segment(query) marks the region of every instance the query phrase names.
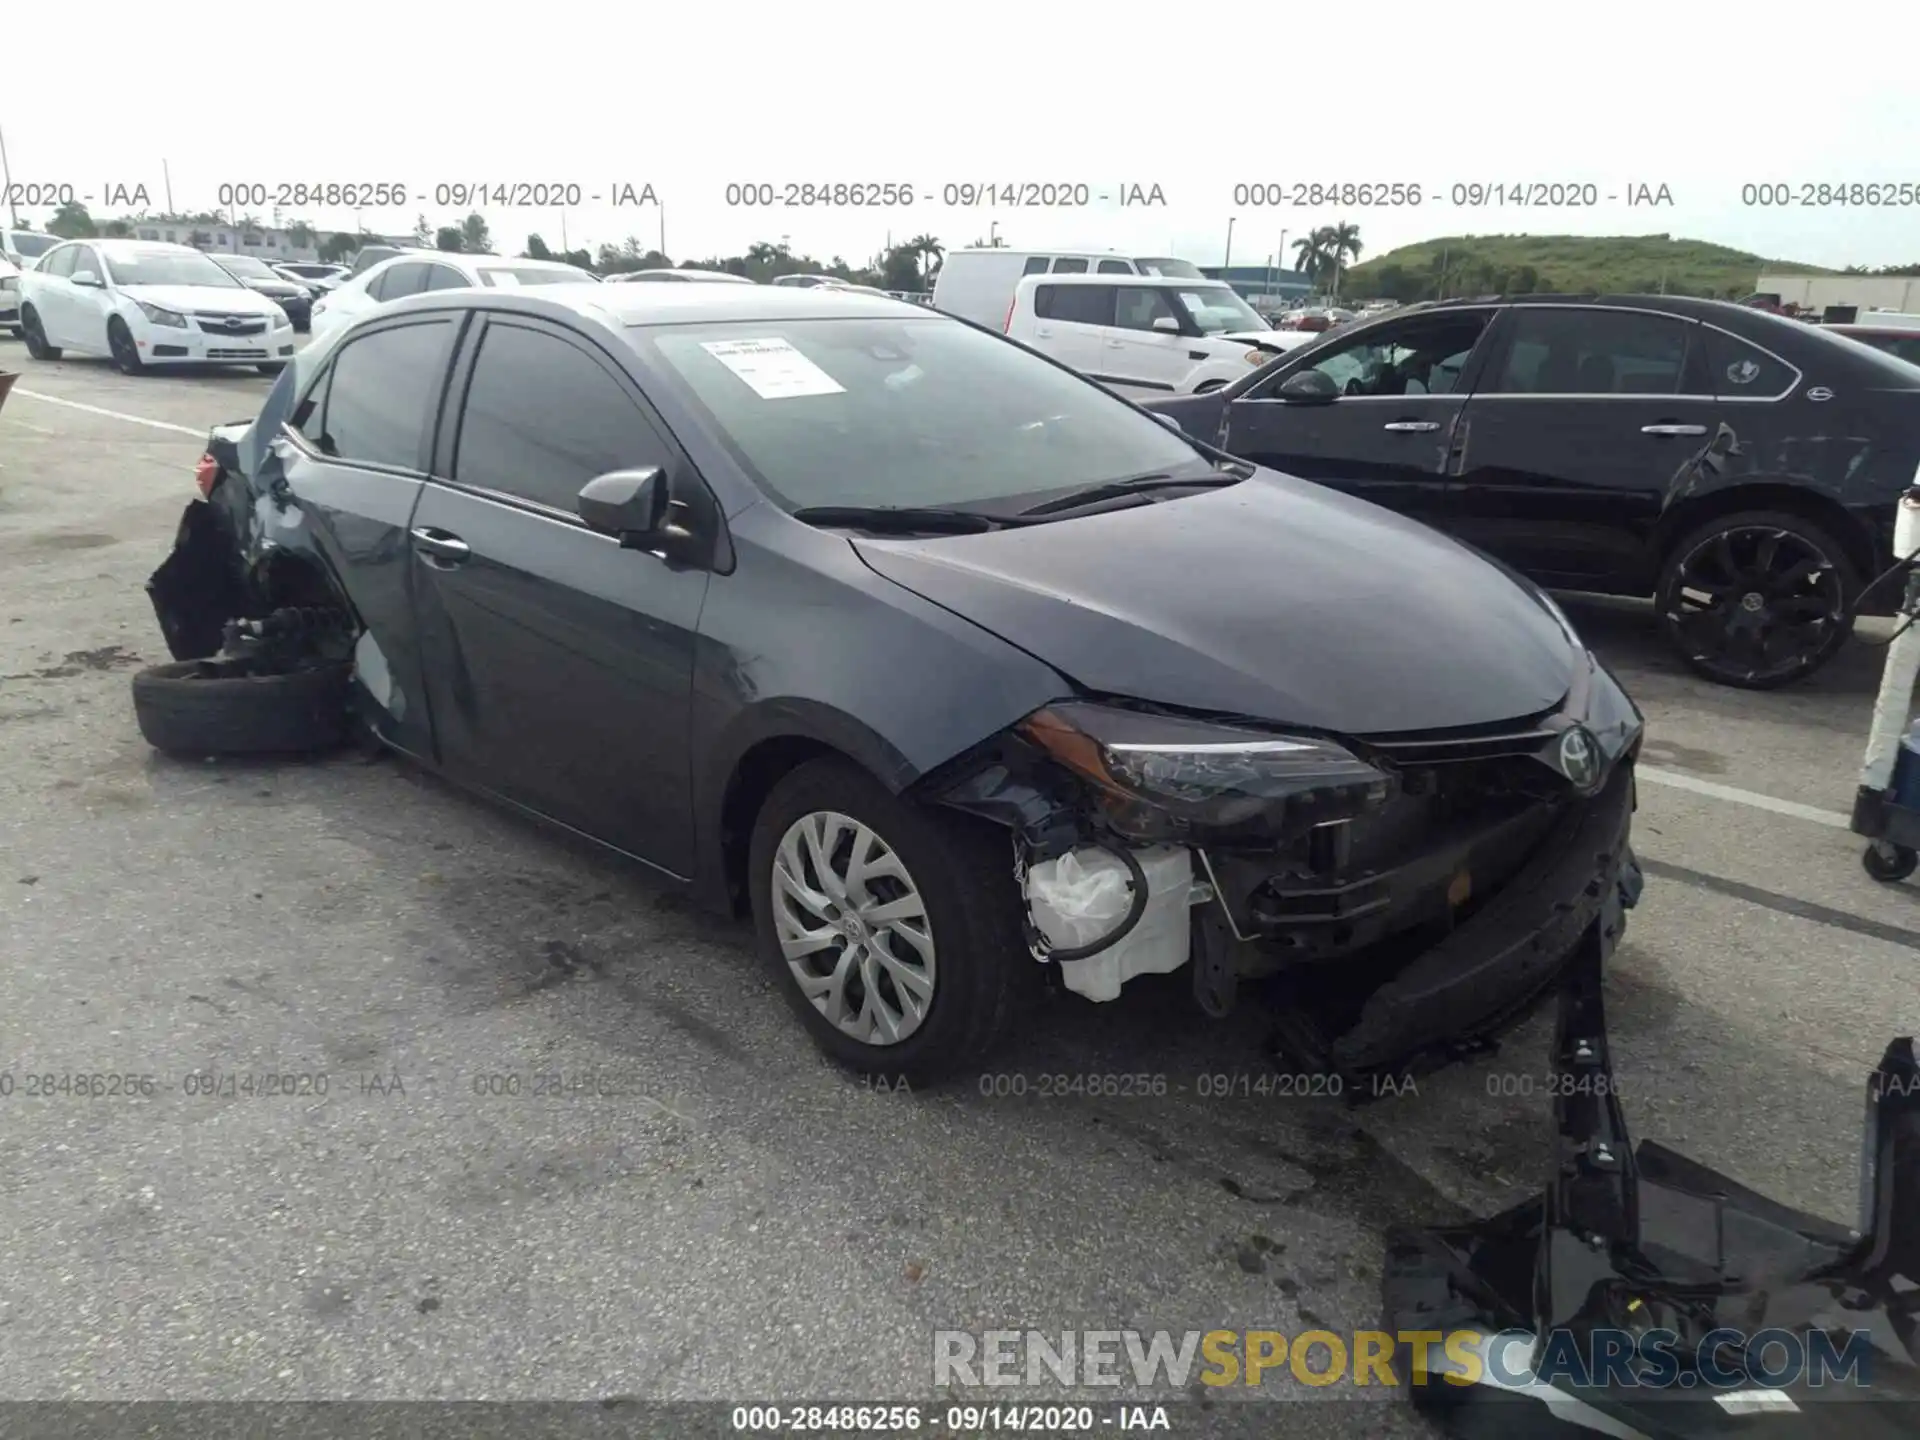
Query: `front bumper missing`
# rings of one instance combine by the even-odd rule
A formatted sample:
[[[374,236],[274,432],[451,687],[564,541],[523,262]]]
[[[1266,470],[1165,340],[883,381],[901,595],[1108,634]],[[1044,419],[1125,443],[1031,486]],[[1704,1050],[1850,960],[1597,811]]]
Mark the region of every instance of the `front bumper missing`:
[[[1275,1047],[1291,1062],[1344,1077],[1350,1094],[1365,1095],[1373,1078],[1418,1072],[1484,1048],[1538,1007],[1582,947],[1591,945],[1604,962],[1624,933],[1625,911],[1637,903],[1643,879],[1628,842],[1635,790],[1631,763],[1619,765],[1594,797],[1573,807],[1543,836],[1529,859],[1473,916],[1377,986],[1355,1007],[1346,1001],[1352,985],[1337,967],[1298,966],[1277,978]]]
[[[1860,1229],[1854,1232],[1779,1204],[1650,1141],[1633,1150],[1613,1080],[1601,993],[1602,945],[1590,931],[1564,977],[1553,1060],[1557,1152],[1552,1177],[1542,1194],[1478,1224],[1390,1232],[1383,1286],[1386,1330],[1398,1339],[1392,1365],[1415,1403],[1459,1436],[1843,1436],[1851,1440],[1920,1433],[1920,1075],[1911,1038],[1893,1040],[1868,1082]],[[1421,1337],[1465,1336],[1456,1358]]]

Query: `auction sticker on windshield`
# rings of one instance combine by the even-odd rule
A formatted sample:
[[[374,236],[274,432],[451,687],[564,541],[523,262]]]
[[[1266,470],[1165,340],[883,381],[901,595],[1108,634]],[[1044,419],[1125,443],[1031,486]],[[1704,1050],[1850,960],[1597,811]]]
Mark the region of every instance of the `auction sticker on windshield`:
[[[768,338],[703,343],[702,347],[763,398],[786,398],[844,393],[844,388],[812,361],[783,339]]]

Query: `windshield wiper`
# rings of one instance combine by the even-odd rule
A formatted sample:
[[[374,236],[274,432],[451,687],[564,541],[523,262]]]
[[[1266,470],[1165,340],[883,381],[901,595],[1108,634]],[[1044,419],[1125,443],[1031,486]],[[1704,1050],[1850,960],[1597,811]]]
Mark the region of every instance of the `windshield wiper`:
[[[1210,489],[1238,483],[1249,476],[1219,470],[1178,479],[1169,474],[1152,474],[1096,485],[1041,503],[1018,512],[1022,518],[1059,513],[1111,499],[1155,490],[1185,488]]]
[[[982,533],[1003,527],[1009,520],[973,511],[932,507],[834,505],[799,508],[792,512],[793,518],[812,525],[894,531],[898,533],[937,533],[960,534]]]

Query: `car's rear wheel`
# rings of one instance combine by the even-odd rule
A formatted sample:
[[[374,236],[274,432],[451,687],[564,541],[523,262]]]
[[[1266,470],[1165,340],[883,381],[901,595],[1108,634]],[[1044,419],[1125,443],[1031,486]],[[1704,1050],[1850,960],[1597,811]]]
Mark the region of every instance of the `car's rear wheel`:
[[[192,660],[149,667],[133,675],[132,692],[136,718],[143,737],[159,751],[185,756],[297,754],[323,752],[345,744],[350,734],[347,700],[351,664],[343,661],[281,672],[257,673],[234,661]]]
[[[30,357],[36,360],[57,361],[62,357],[63,351],[48,344],[47,339],[41,319],[33,308],[25,307],[22,313],[21,333]]]
[[[110,353],[116,367],[124,374],[132,376],[143,374],[147,368],[129,329],[124,320],[117,316],[110,318],[107,331]]]
[[[1025,981],[1039,968],[1025,953],[1008,833],[968,816],[932,811],[897,797],[859,767],[838,758],[808,762],[779,781],[761,808],[750,840],[749,875],[758,947],[817,1044],[838,1061],[862,1072],[926,1083],[948,1076],[986,1055],[1009,1028]]]
[[[1669,640],[1688,667],[1708,679],[1737,688],[1772,689],[1804,679],[1829,662],[1852,631],[1852,609],[1862,583],[1843,546],[1823,528],[1802,517],[1786,512],[1751,511],[1728,514],[1705,522],[1672,546],[1662,567],[1656,598],[1656,611]]]

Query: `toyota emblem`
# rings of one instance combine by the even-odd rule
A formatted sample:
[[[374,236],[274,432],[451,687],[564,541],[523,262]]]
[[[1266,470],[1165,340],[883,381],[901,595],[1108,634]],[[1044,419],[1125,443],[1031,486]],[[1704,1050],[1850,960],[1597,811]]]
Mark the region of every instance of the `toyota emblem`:
[[[1598,779],[1600,767],[1598,748],[1590,734],[1584,728],[1576,726],[1564,734],[1559,745],[1559,767],[1576,789],[1583,791],[1590,790]]]

